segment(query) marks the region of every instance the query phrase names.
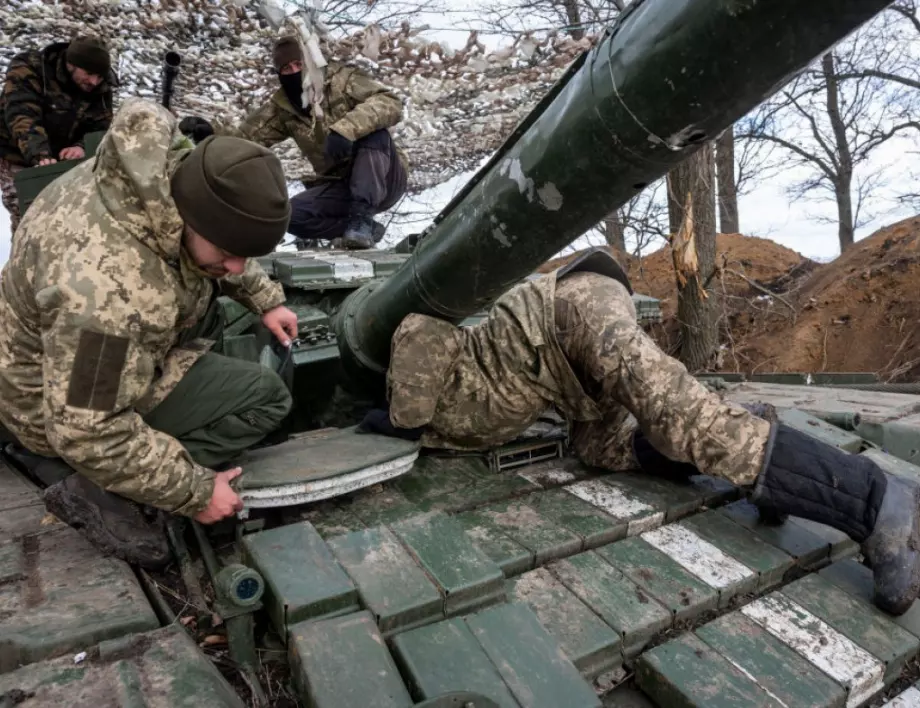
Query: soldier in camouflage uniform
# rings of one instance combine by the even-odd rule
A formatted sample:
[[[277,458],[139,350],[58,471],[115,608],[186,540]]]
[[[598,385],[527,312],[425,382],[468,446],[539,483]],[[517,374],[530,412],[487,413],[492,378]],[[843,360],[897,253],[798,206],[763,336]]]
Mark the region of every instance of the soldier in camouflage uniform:
[[[150,513],[150,507],[212,523],[243,508],[231,484],[241,469],[216,471],[278,426],[291,407],[291,395],[278,375],[260,365],[219,355],[222,322],[217,293],[227,294],[261,316],[263,324],[287,347],[297,331],[297,316],[285,306],[282,288],[268,278],[253,258],[271,252],[284,236],[291,213],[280,160],[268,149],[235,137],[212,137],[190,150],[169,111],[151,102],[129,98],[119,110],[94,159],[74,167],[43,190],[24,217],[0,280],[0,422],[15,439],[14,459],[44,462],[60,457],[65,479],[46,488],[44,499],[49,511],[86,534],[100,549],[145,565],[156,565],[169,559],[160,513]]]
[[[641,469],[650,473],[684,478],[699,473],[715,475],[742,486],[753,486],[753,502],[776,513],[798,515],[841,529],[860,542],[876,577],[876,603],[885,610],[899,614],[909,609],[920,587],[920,490],[899,478],[888,476],[870,459],[846,453],[777,422],[770,406],[751,407],[750,411],[724,401],[691,376],[682,364],[662,352],[638,324],[627,277],[608,253],[597,250],[553,273],[519,285],[496,301],[486,321],[464,330],[432,316],[407,315],[393,336],[387,383],[389,410],[370,411],[361,426],[367,431],[420,439],[424,446],[464,450],[484,450],[506,443],[523,433],[550,406],[555,406],[569,421],[574,452],[587,464],[610,470]]]
[[[182,129],[196,140],[211,134],[235,134],[269,147],[292,137],[317,174],[305,191],[292,197],[292,215],[289,231],[302,247],[304,241],[317,239],[328,240],[347,248],[371,248],[383,236],[384,226],[373,219],[374,215],[392,208],[406,191],[408,166],[405,156],[396,146],[388,129],[401,121],[402,103],[391,91],[354,68],[331,63],[326,67],[325,94],[321,103],[324,115],[318,120],[312,113],[311,107],[302,105],[302,57],[299,45],[293,37],[283,37],[275,45],[272,59],[282,85],[267,102],[246,118],[239,128],[191,117],[183,120]]]
[[[83,138],[87,133],[106,130],[112,121],[114,75],[111,71],[109,54],[102,40],[91,37],[78,37],[68,43],[54,43],[41,50],[24,52],[13,57],[8,68],[0,105],[0,189],[3,203],[11,217],[11,233],[16,231],[20,216],[14,181],[15,174],[25,167],[50,164],[59,160],[83,158],[84,154]]]

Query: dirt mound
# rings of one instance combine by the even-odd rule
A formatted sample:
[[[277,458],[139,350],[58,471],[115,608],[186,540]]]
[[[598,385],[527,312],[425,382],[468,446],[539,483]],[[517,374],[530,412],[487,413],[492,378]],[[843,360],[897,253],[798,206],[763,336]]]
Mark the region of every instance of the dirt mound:
[[[920,373],[920,228],[920,217],[914,217],[885,228],[856,244],[837,260],[821,266],[783,297],[796,309],[795,317],[786,306],[774,307],[770,313],[757,316],[742,341],[735,337],[739,366],[726,359],[724,368],[763,372],[780,371],[869,371],[891,380],[914,380]]]
[[[720,279],[719,288],[736,295],[746,295],[751,288],[750,279],[771,288],[783,286],[783,280],[791,274],[805,275],[818,265],[793,251],[770,240],[738,234],[717,234],[716,260],[725,270]],[[627,256],[625,266],[635,290],[661,300],[666,319],[674,315],[676,308],[677,289],[670,247],[666,246],[642,258]],[[539,272],[548,272],[564,265],[579,255],[580,251],[549,261],[539,268]]]
[[[733,296],[747,296],[752,290],[751,281],[771,287],[772,283],[786,276],[795,268],[807,273],[817,265],[799,254],[771,240],[737,234],[718,234],[716,242],[716,263],[724,269],[716,284],[717,291]],[[662,300],[662,308],[665,318],[673,317],[676,311],[677,297],[677,288],[670,247],[665,247],[639,260],[634,260],[629,267],[630,279],[636,291]]]
[[[717,365],[718,370],[749,373],[790,372],[876,372],[886,381],[920,380],[920,216],[892,224],[856,244],[832,263],[818,264],[770,240],[725,233],[717,236],[717,262],[721,267],[714,286],[720,294],[720,337],[722,347]],[[653,337],[669,352],[676,353],[679,327],[676,318],[677,290],[669,246],[640,259],[628,258],[626,265],[635,290],[661,300],[664,322],[651,328]],[[546,272],[572,259],[575,254],[546,263],[541,270]]]
[[[752,298],[764,294],[753,282],[772,292],[783,292],[792,283],[812,272],[818,264],[770,240],[738,234],[717,234],[716,261],[722,268],[715,286],[723,296],[727,310],[740,328],[731,335],[736,338],[747,333],[742,323],[748,319],[742,316]],[[628,255],[625,265],[634,289],[640,293],[660,299],[664,320],[662,326],[654,328],[652,333],[661,346],[670,351],[676,342],[678,324],[676,320],[677,288],[670,246],[665,247],[640,259]],[[547,272],[564,265],[579,255],[579,252],[549,261],[539,268],[539,272]]]

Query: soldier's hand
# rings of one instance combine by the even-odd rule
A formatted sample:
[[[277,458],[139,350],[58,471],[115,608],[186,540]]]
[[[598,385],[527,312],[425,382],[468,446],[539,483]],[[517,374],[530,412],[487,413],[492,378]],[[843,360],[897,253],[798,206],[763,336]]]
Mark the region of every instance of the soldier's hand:
[[[351,157],[353,148],[353,142],[338,133],[331,130],[326,139],[324,147],[324,152],[325,156],[330,163],[335,164]]]
[[[213,126],[205,119],[197,116],[188,116],[179,121],[179,130],[185,135],[193,140],[196,144],[203,141],[208,137],[214,134]]]
[[[388,409],[372,409],[365,416],[356,429],[356,433],[372,433],[414,441],[419,441],[427,428],[424,426],[410,429],[394,427],[390,419]]]
[[[267,329],[276,337],[283,346],[287,347],[291,345],[291,340],[297,337],[298,331],[298,325],[297,316],[293,311],[282,305],[274,308],[266,312],[262,315],[262,322]]]
[[[52,164],[56,164],[57,160],[53,158],[44,158],[39,161],[38,166],[44,166]]]
[[[73,146],[62,149],[59,155],[61,160],[74,159],[81,159],[85,156],[85,152],[83,148],[79,146]]]
[[[207,507],[195,516],[196,520],[204,524],[213,524],[243,509],[243,503],[239,496],[230,485],[230,481],[242,474],[242,469],[238,467],[233,469],[216,473],[213,493]]]

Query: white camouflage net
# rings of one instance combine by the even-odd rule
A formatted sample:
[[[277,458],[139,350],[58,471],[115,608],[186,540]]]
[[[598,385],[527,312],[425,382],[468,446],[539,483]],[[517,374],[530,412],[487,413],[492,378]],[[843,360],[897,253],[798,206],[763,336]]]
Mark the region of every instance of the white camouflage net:
[[[594,40],[590,37],[577,41],[562,33],[539,38],[523,35],[507,46],[488,54],[474,32],[461,50],[452,51],[405,25],[389,32],[373,25],[344,38],[331,40],[322,48],[327,59],[358,64],[376,79],[393,88],[405,103],[404,119],[393,131],[411,162],[410,191],[419,192],[471,167],[494,149],[562,73],[565,67]],[[271,62],[271,46],[278,34],[248,6],[224,0],[88,0],[78,1],[6,0],[0,4],[0,70],[4,71],[14,53],[69,39],[80,32],[94,32],[107,37],[121,83],[119,98],[135,95],[153,99],[159,98],[162,56],[170,49],[183,56],[172,105],[179,118],[190,114],[239,120],[279,86]],[[292,181],[311,171],[290,140],[276,148]]]

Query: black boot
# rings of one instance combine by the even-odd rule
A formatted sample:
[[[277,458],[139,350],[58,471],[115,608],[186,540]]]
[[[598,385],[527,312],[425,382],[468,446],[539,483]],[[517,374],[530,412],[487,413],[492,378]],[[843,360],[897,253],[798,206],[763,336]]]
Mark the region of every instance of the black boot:
[[[10,444],[5,447],[4,451],[18,468],[44,486],[49,486],[61,481],[73,474],[74,470],[61,459],[53,457],[51,458],[33,453],[18,444]]]
[[[376,242],[382,235],[379,229],[383,227],[373,220],[375,210],[370,205],[363,202],[354,201],[351,206],[349,220],[344,233],[340,240],[341,247],[348,249],[368,249],[373,248]],[[375,230],[375,223],[379,228]],[[375,241],[375,236],[379,233],[378,237]]]
[[[163,512],[146,507],[128,499],[104,490],[80,474],[76,473],[47,488],[42,495],[47,510],[62,521],[83,534],[86,539],[102,552],[147,568],[160,568],[170,561],[171,555],[167,539]]]
[[[773,423],[772,447],[768,447],[763,469],[757,479],[752,498],[756,505],[765,504],[780,511],[828,525],[845,532],[860,544],[868,566],[872,568],[875,582],[875,603],[880,609],[898,616],[909,609],[920,591],[920,487],[902,478],[887,474],[869,458],[845,452],[785,425]]]
[[[691,477],[700,474],[698,468],[692,464],[672,460],[658,451],[644,435],[638,427],[634,432],[632,438],[633,453],[642,471],[659,478],[682,484],[688,484]]]

